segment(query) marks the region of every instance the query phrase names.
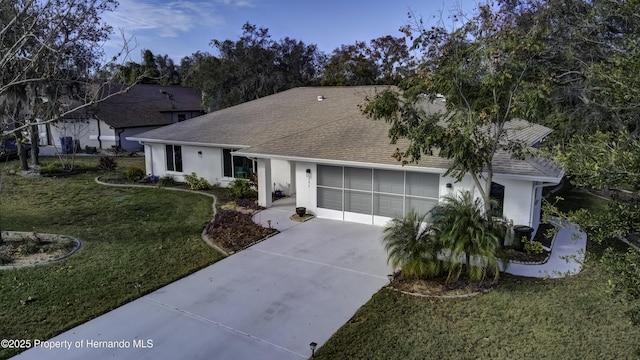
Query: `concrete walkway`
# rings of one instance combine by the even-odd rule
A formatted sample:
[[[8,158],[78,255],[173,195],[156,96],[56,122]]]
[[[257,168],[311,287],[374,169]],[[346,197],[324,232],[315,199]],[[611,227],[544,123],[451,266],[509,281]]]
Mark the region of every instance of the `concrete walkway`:
[[[386,255],[380,243],[381,228],[377,227],[323,219],[315,219],[302,223],[289,220],[290,211],[277,209],[261,211],[263,221],[271,218],[273,226],[286,230],[262,242],[66,332],[17,356],[17,359],[214,359],[251,359],[296,360],[309,358],[311,354],[309,344],[314,341],[320,346],[380,289],[388,283],[387,275],[391,270],[386,264]],[[60,346],[56,349],[47,349],[43,345]]]
[[[520,276],[544,278],[558,278],[579,273],[585,258],[587,235],[578,229],[575,225],[567,223],[555,223],[557,230],[549,259],[546,263],[538,265],[534,264],[519,264],[513,263],[508,266],[506,270],[507,273]]]

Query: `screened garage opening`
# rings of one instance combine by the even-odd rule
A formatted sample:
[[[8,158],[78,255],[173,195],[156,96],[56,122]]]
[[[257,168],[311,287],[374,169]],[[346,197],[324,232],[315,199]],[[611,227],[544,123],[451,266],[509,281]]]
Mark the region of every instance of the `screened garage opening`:
[[[438,203],[440,174],[436,174],[401,171],[320,165],[317,169],[318,175],[317,196],[318,216],[358,222],[383,225],[391,218],[404,216],[412,209],[423,215]]]

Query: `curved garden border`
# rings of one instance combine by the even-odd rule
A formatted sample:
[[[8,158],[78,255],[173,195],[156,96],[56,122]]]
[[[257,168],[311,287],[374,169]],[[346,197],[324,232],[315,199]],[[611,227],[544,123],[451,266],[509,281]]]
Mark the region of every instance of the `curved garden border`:
[[[424,294],[406,291],[404,290],[396,289],[392,284],[386,287],[392,291],[398,292],[407,295],[417,297],[437,299],[453,299],[470,298],[486,294],[493,290],[481,291],[476,291],[465,294],[449,295],[434,295]]]
[[[68,258],[78,252],[83,248],[83,242],[79,239],[71,236],[58,234],[54,234],[42,233],[41,235],[45,236],[58,237],[64,236],[74,241],[76,245],[71,251],[64,255],[57,258],[52,259],[45,261],[32,263],[28,264],[12,265],[4,265],[0,266],[0,270],[6,270],[37,266],[50,264],[58,262]],[[7,231],[4,233],[11,233],[11,234],[27,236],[34,233],[31,232]]]

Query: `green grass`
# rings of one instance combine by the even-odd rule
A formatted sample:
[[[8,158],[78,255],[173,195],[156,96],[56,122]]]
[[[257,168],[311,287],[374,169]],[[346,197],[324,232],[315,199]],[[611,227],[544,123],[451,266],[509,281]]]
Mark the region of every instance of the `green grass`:
[[[610,299],[605,292],[606,279],[601,276],[597,267],[590,266],[579,275],[564,279],[548,280],[505,276],[497,289],[488,294],[468,299],[428,299],[409,296],[385,289],[378,293],[316,353],[318,359],[625,359],[636,358],[633,352],[637,349],[640,328],[631,326],[623,305]]]
[[[205,196],[155,189],[135,189],[108,187],[96,184],[92,179],[100,173],[87,173],[63,178],[25,178],[14,175],[5,175],[0,193],[0,229],[64,234],[83,239],[85,247],[81,252],[59,263],[29,268],[0,271],[0,337],[12,339],[46,339],[117,307],[155,289],[189,274],[220,259],[221,255],[206,245],[199,236],[204,225],[211,217],[211,199]],[[127,166],[144,166],[144,160],[137,158],[118,158],[119,168],[123,169]],[[99,158],[88,158],[79,162],[93,165],[97,164]],[[13,352],[0,349],[0,358],[11,356]],[[15,162],[10,162],[1,171],[17,167]],[[29,297],[36,299],[23,305],[21,301]],[[137,282],[141,284],[140,293],[136,287]]]
[[[584,208],[590,211],[606,211],[609,201],[590,193],[583,189],[575,187],[567,183],[555,196],[564,198],[556,204],[561,211],[566,212],[578,210]],[[552,202],[554,201],[554,195],[548,200]]]

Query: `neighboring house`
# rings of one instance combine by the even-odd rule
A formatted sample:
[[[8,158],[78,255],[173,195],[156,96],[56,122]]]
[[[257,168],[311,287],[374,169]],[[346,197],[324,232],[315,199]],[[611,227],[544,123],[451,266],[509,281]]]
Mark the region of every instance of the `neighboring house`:
[[[271,207],[271,191],[278,190],[296,197],[296,204],[319,217],[382,225],[395,216],[403,216],[410,208],[426,213],[444,195],[475,187],[469,175],[457,184],[453,178],[444,175],[451,161],[435,156],[424,156],[419,163],[402,166],[392,155],[397,148],[406,149],[406,140],[391,146],[388,136],[389,125],[383,121],[374,121],[363,116],[359,108],[366,96],[375,94],[375,87],[323,87],[297,88],[201,116],[182,123],[170,125],[128,138],[144,144],[147,173],[159,176],[172,175],[182,181],[182,175],[193,172],[211,182],[226,185],[235,178],[243,178],[254,172],[258,173],[260,206]],[[514,160],[507,153],[498,153],[494,161],[494,184],[492,194],[502,205],[502,214],[515,223],[537,227],[539,223],[542,187],[559,183],[564,173],[562,169],[543,159]],[[525,141],[535,147],[550,133],[552,129],[522,121],[512,121],[507,126],[511,138]],[[444,110],[444,102],[438,101],[425,106],[427,111]]]
[[[179,86],[165,86],[150,84],[137,84],[124,93],[116,95],[98,103],[94,108],[85,108],[69,115],[62,120],[44,128],[41,125],[41,144],[62,147],[61,137],[71,137],[75,145],[83,149],[87,146],[106,149],[116,146],[126,150],[142,150],[142,145],[135,141],[129,141],[125,138],[153,129],[186,120],[203,114],[201,107],[201,91],[192,88]],[[124,85],[113,86],[105,92],[105,96],[124,89]]]

